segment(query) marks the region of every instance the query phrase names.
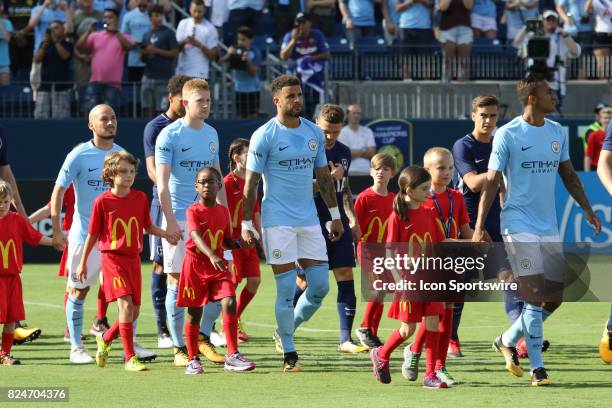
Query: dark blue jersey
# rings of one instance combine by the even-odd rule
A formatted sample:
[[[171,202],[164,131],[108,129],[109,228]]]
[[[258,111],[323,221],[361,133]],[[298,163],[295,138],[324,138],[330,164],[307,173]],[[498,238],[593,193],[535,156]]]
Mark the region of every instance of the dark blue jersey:
[[[336,193],[336,197],[341,217],[344,222],[349,222],[343,206],[343,191],[348,177],[348,173],[351,162],[351,153],[349,148],[341,142],[336,141],[335,145],[330,149],[325,148],[326,158],[328,163],[341,164],[344,170],[344,177],[338,181],[334,181],[334,185]],[[331,220],[331,216],[325,203],[319,194],[315,194],[315,202],[319,219],[322,223]]]
[[[152,156],[155,157],[155,146],[156,140],[158,136],[162,129],[173,122],[164,112],[154,118],[145,125],[143,138],[144,146],[145,159]],[[158,195],[156,185],[153,185],[153,199],[158,201]]]

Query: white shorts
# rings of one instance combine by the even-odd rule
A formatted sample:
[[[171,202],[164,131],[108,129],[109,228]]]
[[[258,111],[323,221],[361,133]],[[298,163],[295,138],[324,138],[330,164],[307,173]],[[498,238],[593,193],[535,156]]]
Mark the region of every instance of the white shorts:
[[[515,277],[520,277],[542,275],[548,280],[562,283],[565,281],[564,270],[565,263],[563,253],[563,244],[559,235],[538,236],[530,233],[514,233],[512,234],[504,234],[503,238],[510,263]]]
[[[466,26],[456,26],[446,30],[441,30],[439,36],[439,41],[442,43],[451,42],[460,45],[473,44],[473,32],[471,28]]]
[[[328,262],[326,244],[321,229],[320,224],[310,226],[300,227],[279,226],[263,228],[263,240],[267,263],[272,265],[277,264],[282,264],[293,263],[299,259],[308,259]]]
[[[187,223],[184,221],[177,221],[178,225],[183,231],[183,239],[178,242],[178,245],[171,245],[166,239],[162,239],[163,257],[163,267],[164,273],[180,273],[181,271],[185,254],[185,248],[186,242],[189,237],[185,227]],[[166,229],[167,225],[165,215],[162,219],[161,229]]]
[[[495,18],[481,15],[477,14],[471,13],[471,26],[473,29],[477,29],[484,32],[492,30],[497,31],[497,26]]]
[[[80,282],[76,277],[76,272],[82,257],[84,245],[82,244],[74,244],[70,242],[68,244],[68,252],[66,264],[66,268],[68,272],[68,287],[79,289],[83,289],[95,285],[99,278],[101,270],[101,257],[98,249],[95,245],[91,251],[87,261],[87,277],[85,282]]]

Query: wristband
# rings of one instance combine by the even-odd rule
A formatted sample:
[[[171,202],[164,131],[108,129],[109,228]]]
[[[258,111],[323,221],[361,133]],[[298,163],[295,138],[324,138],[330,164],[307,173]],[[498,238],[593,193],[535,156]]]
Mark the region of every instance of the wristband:
[[[332,221],[333,220],[339,220],[341,219],[339,210],[338,206],[336,206],[328,209],[330,213]]]
[[[245,230],[250,231],[253,235],[253,236],[257,241],[260,237],[259,234],[255,228],[254,228],[252,220],[242,220],[241,225],[242,229]]]

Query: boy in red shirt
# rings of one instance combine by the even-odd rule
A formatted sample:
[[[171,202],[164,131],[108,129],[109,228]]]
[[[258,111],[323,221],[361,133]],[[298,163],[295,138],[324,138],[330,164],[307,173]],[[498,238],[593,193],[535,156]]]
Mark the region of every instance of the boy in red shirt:
[[[126,362],[125,369],[133,372],[147,370],[135,355],[133,337],[133,321],[138,317],[141,300],[141,271],[140,254],[143,248],[143,231],[177,242],[181,237],[170,236],[163,230],[151,223],[148,200],[144,193],[131,188],[134,182],[138,161],[127,151],[109,153],[105,158],[102,176],[104,181],[112,187],[94,200],[83,256],[77,269],[77,278],[82,281],[86,280],[87,270],[87,260],[96,241],[101,254],[104,292],[108,302],[117,301],[119,311],[118,320],[103,334],[96,334],[97,345],[96,363],[100,368],[106,365],[111,342],[121,334]]]
[[[355,213],[361,230],[363,234],[357,245],[357,257],[361,265],[362,245],[366,243],[381,243],[385,242],[389,217],[393,211],[393,201],[395,196],[393,192],[388,191],[389,180],[394,176],[396,169],[396,162],[393,156],[383,153],[379,153],[372,157],[370,173],[373,179],[373,185],[359,194],[355,202]],[[384,302],[372,300],[367,303],[361,325],[355,332],[362,345],[371,348],[378,347],[383,344],[378,337],[377,332],[384,308]]]
[[[603,145],[607,128],[612,118],[612,108],[605,108],[600,111],[599,116],[600,114],[602,128],[588,135],[584,159],[584,172],[597,171],[597,169],[599,158]]]
[[[13,195],[13,191],[7,182],[0,180],[0,324],[4,324],[0,352],[0,365],[11,365],[20,364],[19,360],[13,359],[10,354],[13,342],[15,322],[25,320],[21,280],[19,275],[21,271],[23,263],[22,247],[24,242],[33,246],[39,245],[52,246],[52,240],[34,229],[28,221],[16,212],[9,211]]]
[[[229,249],[240,249],[240,243],[232,238],[228,208],[216,204],[217,194],[223,184],[221,175],[214,167],[203,167],[197,172],[195,187],[200,199],[186,210],[186,226],[189,237],[185,245],[186,251],[179,282],[177,306],[188,308],[184,331],[190,361],[186,367],[185,374],[202,374],[203,370],[198,357],[198,337],[203,307],[207,302],[221,301],[223,326],[227,344],[227,352],[224,369],[228,371],[252,371],[256,365],[238,352],[236,304],[234,283],[230,272],[223,258],[223,245]]]

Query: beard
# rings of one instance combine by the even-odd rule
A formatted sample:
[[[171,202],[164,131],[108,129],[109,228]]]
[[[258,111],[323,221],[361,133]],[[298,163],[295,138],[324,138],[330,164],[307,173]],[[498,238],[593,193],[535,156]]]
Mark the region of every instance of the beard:
[[[98,137],[104,140],[109,141],[114,140],[114,139],[116,135],[114,134],[104,134],[102,135],[98,135]]]
[[[294,117],[295,118],[299,118],[302,112],[302,108],[300,106],[299,110],[295,110],[291,107],[288,107],[290,108],[285,109],[283,113],[288,116]]]

